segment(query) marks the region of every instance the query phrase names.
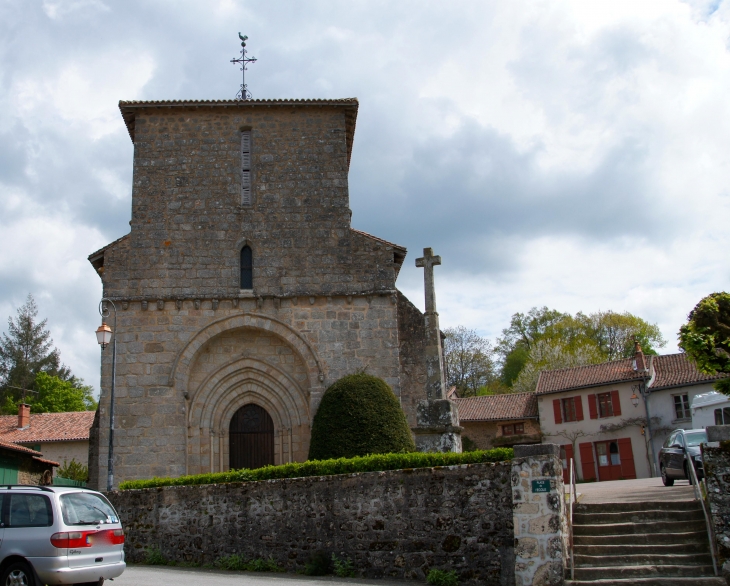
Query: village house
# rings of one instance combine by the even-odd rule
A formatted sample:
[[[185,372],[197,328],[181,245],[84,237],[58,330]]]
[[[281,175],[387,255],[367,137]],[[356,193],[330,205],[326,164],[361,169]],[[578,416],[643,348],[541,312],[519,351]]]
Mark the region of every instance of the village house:
[[[0,484],[10,485],[15,484],[33,485],[46,484],[51,484],[54,469],[60,465],[56,462],[45,458],[41,452],[6,441],[0,440]]]
[[[12,445],[16,445],[37,455],[40,451],[46,459],[61,464],[75,460],[85,466],[88,466],[89,434],[96,411],[49,413],[31,413],[29,405],[21,405],[17,416],[13,415],[0,416],[0,441]]]
[[[466,448],[490,449],[496,447],[509,447],[519,444],[541,443],[540,425],[538,420],[537,397],[532,393],[522,393],[486,396],[480,396],[460,398],[453,391],[449,398],[456,403],[458,409],[460,424],[463,428],[462,439]]]
[[[700,373],[684,354],[645,356],[637,343],[634,357],[599,364],[541,372],[537,384],[536,393],[541,428],[545,442],[561,444],[565,479],[567,479],[569,460],[574,458],[577,478],[588,481],[599,481],[653,477],[659,475],[657,457],[663,442],[673,429],[692,429],[690,405],[695,396],[709,392],[716,377]]]

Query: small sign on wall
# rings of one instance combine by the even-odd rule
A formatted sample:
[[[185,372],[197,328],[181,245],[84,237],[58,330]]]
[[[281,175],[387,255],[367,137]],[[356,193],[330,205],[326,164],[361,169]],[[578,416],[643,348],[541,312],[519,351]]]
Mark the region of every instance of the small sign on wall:
[[[532,480],[532,493],[545,493],[550,492],[551,488],[551,482],[548,478],[543,480]]]

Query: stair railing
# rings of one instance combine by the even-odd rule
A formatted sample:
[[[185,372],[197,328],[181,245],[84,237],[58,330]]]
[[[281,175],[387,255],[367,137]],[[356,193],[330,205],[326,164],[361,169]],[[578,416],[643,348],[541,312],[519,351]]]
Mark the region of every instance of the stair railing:
[[[569,531],[569,546],[570,564],[571,580],[575,580],[574,569],[574,545],[573,522],[573,506],[576,501],[575,497],[576,493],[576,489],[574,465],[574,459],[570,458],[569,472],[570,492],[568,517]]]
[[[696,497],[700,501],[705,519],[707,533],[710,544],[710,549],[714,572],[716,576],[720,575],[718,571],[716,546],[710,513],[707,508],[700,486],[692,458],[688,453],[685,446],[683,449],[687,463],[687,467],[690,482],[693,484]],[[707,494],[706,483],[705,485],[705,494]]]

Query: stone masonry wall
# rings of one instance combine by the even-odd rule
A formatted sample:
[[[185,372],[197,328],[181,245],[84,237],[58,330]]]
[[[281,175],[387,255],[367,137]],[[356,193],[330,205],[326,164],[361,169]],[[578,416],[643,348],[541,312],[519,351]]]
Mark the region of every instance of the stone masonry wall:
[[[242,395],[241,384],[225,369],[232,364],[255,364],[256,370],[242,366],[235,371],[255,377],[259,373],[282,383],[277,387],[265,382],[252,391],[273,418],[277,431],[277,462],[307,459],[310,423],[325,388],[341,377],[362,368],[386,381],[400,397],[396,302],[393,295],[312,297],[279,300],[223,299],[214,306],[212,300],[190,301],[151,303],[133,301],[117,305],[117,366],[115,400],[115,482],[129,479],[170,476],[227,469],[227,428],[232,412],[206,410],[215,400],[224,405]],[[108,413],[112,345],[103,352],[98,434],[91,464],[93,477],[105,487],[109,420]]]
[[[401,404],[406,414],[409,427],[413,428],[417,426],[416,413],[418,402],[424,399],[427,376],[425,359],[426,331],[423,313],[408,300],[399,290],[397,296],[397,317],[401,382]]]
[[[114,492],[108,495],[119,513],[125,527],[127,560],[133,563],[143,560],[146,547],[157,546],[166,558],[180,562],[207,563],[225,555],[239,554],[248,559],[271,557],[289,571],[300,571],[317,550],[352,560],[359,576],[423,579],[431,568],[455,569],[463,583],[510,586],[514,585],[511,462],[499,463],[280,480],[252,483],[163,488]]]
[[[709,506],[712,519],[716,545],[720,564],[730,561],[730,426],[707,426],[708,440],[711,444],[705,444],[701,446]]]

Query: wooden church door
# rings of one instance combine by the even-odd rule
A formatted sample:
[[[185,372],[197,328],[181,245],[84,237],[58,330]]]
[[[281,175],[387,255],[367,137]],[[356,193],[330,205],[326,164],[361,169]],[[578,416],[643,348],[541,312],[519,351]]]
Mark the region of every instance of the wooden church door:
[[[273,422],[267,411],[258,405],[248,404],[238,410],[234,415],[230,423],[229,434],[230,441],[229,445],[230,465],[230,470],[245,468],[252,469],[274,464],[274,427]]]

